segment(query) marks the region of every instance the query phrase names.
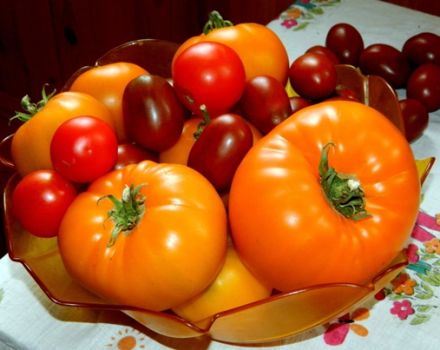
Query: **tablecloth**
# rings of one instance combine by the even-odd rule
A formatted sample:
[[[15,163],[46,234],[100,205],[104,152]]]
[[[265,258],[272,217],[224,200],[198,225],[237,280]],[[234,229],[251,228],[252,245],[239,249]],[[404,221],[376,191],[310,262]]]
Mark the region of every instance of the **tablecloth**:
[[[423,187],[423,198],[420,215],[407,249],[410,265],[402,274],[374,298],[348,315],[305,333],[268,346],[257,347],[267,349],[367,349],[439,349],[440,342],[440,233],[440,110],[430,114],[429,125],[423,136],[411,144],[415,156],[420,159],[435,155],[438,159]],[[211,341],[205,337],[183,340],[169,338],[155,334],[119,312],[86,310],[56,305],[48,299],[19,263],[14,263],[6,256],[0,260],[0,349],[58,349],[62,350],[115,349],[123,350],[136,349],[239,349],[242,347]],[[366,45],[381,42],[400,48],[406,39],[412,35],[425,31],[440,33],[440,18],[373,0],[301,0],[294,3],[268,25],[281,39],[287,48],[291,62],[311,46],[324,43],[327,31],[334,23],[345,22],[355,25],[362,34]],[[404,97],[404,91],[398,91],[400,96]]]

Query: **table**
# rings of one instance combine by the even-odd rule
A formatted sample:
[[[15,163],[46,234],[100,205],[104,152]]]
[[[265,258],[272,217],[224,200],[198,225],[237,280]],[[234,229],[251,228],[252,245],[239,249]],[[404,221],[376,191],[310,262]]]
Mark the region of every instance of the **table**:
[[[440,227],[440,158],[435,164],[423,187],[423,200],[419,219],[408,246],[408,250],[411,264],[397,282],[387,287],[383,293],[345,317],[300,335],[263,348],[268,349],[324,349],[336,346],[340,349],[437,349],[440,344],[440,334],[437,329],[440,322],[440,249],[439,245]],[[117,349],[121,350],[138,349],[238,349],[242,347],[212,342],[206,337],[183,340],[173,339],[155,334],[119,312],[84,310],[56,305],[48,299],[20,264],[12,262],[6,255],[0,261],[0,349],[73,349]],[[356,26],[362,34],[366,45],[381,42],[400,48],[408,37],[423,31],[440,32],[440,18],[377,1],[349,0],[299,0],[267,25],[279,35],[287,48],[291,62],[311,46],[324,43],[326,32],[333,23],[347,22]],[[423,136],[411,144],[416,158],[420,159],[432,156],[440,157],[440,110],[431,114],[428,128]],[[404,91],[398,91],[400,96],[404,96]]]

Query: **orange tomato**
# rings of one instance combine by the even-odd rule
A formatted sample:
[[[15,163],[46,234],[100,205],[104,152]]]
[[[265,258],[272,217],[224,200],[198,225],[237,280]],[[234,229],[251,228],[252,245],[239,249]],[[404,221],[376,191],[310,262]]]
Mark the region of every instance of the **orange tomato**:
[[[228,248],[225,262],[220,272],[212,284],[202,293],[189,301],[174,308],[173,311],[180,316],[195,323],[213,316],[217,313],[228,310],[254,302],[270,296],[271,290],[256,279],[243,264],[232,245],[231,244]]]
[[[202,119],[203,118],[195,116],[186,120],[183,127],[181,135],[176,143],[172,146],[166,150],[161,152],[159,156],[159,161],[162,163],[170,163],[181,164],[186,165],[190,151],[192,147],[196,140],[194,134],[197,130],[200,123],[201,123]]]
[[[116,62],[100,66],[95,66],[90,69],[85,71],[75,78],[69,89],[72,91],[76,91],[90,94],[106,105],[113,115],[114,123],[119,141],[121,142],[127,140],[123,122],[122,101],[124,91],[127,84],[133,79],[143,74],[149,74],[145,69],[135,64],[127,62]]]
[[[185,41],[178,49],[174,56],[173,62],[176,57],[187,48],[199,42],[206,41],[220,42],[234,49],[241,59],[245,68],[246,78],[249,79],[258,75],[270,75],[274,77],[282,83],[286,85],[289,65],[289,61],[286,49],[277,35],[270,29],[263,25],[255,23],[242,23],[233,26],[229,26],[212,29],[209,33],[192,37]]]
[[[226,214],[221,199],[209,182],[197,172],[185,166],[173,164],[160,164],[147,160],[107,174],[91,184],[87,191],[80,193],[70,206],[62,220],[58,238],[59,250],[66,268],[70,275],[87,289],[110,302],[152,310],[162,310],[174,307],[201,293],[214,279],[223,265],[227,244]],[[115,201],[126,198],[127,212],[121,212]]]
[[[420,185],[414,158],[409,145],[399,130],[377,111],[360,103],[345,101],[333,101],[312,105],[301,110],[276,127],[250,150],[238,168],[231,187],[229,198],[229,215],[233,239],[238,252],[251,271],[265,283],[280,291],[286,291],[318,284],[342,282],[364,284],[368,282],[388,265],[403,247],[411,232],[419,209]]]
[[[93,97],[87,94],[76,92],[61,92],[50,98],[44,107],[27,121],[18,128],[13,138],[11,148],[11,154],[15,165],[18,172],[23,176],[35,170],[46,169],[52,169],[52,165],[50,155],[50,144],[55,130],[65,121],[78,116],[87,115],[96,117],[105,121],[114,129],[113,119],[110,112],[103,104]]]

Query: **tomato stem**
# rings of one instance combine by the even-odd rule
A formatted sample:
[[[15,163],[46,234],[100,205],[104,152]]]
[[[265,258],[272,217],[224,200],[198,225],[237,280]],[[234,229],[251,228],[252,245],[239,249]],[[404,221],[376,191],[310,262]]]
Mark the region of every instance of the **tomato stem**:
[[[203,28],[203,34],[207,34],[213,30],[226,27],[233,26],[232,22],[228,20],[224,20],[223,18],[218,11],[214,10],[209,15],[209,19]]]
[[[330,148],[335,146],[333,143],[329,143],[323,147],[321,153],[321,158],[319,166],[320,182],[323,189],[329,201],[337,211],[347,218],[358,220],[367,218],[371,216],[365,209],[365,196],[359,180],[354,175],[338,174],[334,168],[328,166],[328,153]]]
[[[146,198],[140,193],[140,189],[144,186],[142,184],[135,187],[131,184],[130,186],[126,185],[123,191],[121,201],[112,195],[107,195],[99,198],[98,202],[103,199],[109,199],[113,202],[114,206],[108,213],[108,217],[112,220],[115,226],[112,231],[110,239],[107,245],[109,247],[113,246],[121,232],[127,235],[134,229],[141,219],[144,213],[145,208],[144,203]]]
[[[200,109],[202,113],[203,118],[201,122],[198,124],[197,129],[194,133],[193,135],[196,140],[199,138],[203,131],[206,126],[210,123],[211,119],[208,112],[206,105],[204,105],[204,104],[200,106]]]
[[[50,98],[54,95],[56,91],[55,89],[47,96],[45,89],[47,85],[45,84],[42,89],[42,99],[36,103],[31,102],[29,95],[25,95],[21,100],[21,106],[25,112],[17,112],[10,120],[18,119],[23,122],[25,122],[29,120],[42,109],[48,102]]]

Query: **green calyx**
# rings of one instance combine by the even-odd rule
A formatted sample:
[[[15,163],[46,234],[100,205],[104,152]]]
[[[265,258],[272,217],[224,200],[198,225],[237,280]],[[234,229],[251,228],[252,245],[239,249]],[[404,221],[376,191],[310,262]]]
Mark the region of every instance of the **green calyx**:
[[[222,16],[221,16],[219,12],[214,10],[209,15],[209,19],[203,28],[203,34],[207,34],[213,30],[226,27],[233,26],[232,22],[228,20],[224,20]]]
[[[103,199],[110,199],[114,205],[113,208],[108,211],[108,217],[113,221],[114,225],[111,235],[111,237],[107,245],[109,247],[113,246],[121,232],[127,235],[134,229],[141,219],[145,210],[144,201],[145,203],[145,197],[140,193],[140,189],[144,186],[142,184],[135,187],[132,185],[124,187],[121,200],[112,195],[107,195],[99,198],[98,202]]]
[[[328,156],[329,148],[335,145],[330,143],[323,147],[319,166],[320,183],[329,201],[335,209],[345,217],[356,221],[367,218],[371,216],[365,209],[365,196],[359,181],[355,176],[337,173],[334,168],[328,166]]]
[[[46,85],[44,85],[42,89],[42,99],[36,103],[31,102],[29,95],[24,96],[21,101],[21,107],[26,112],[18,112],[9,120],[17,119],[23,122],[30,120],[33,116],[43,109],[50,99],[55,94],[56,90],[54,90],[47,96],[45,89]]]

